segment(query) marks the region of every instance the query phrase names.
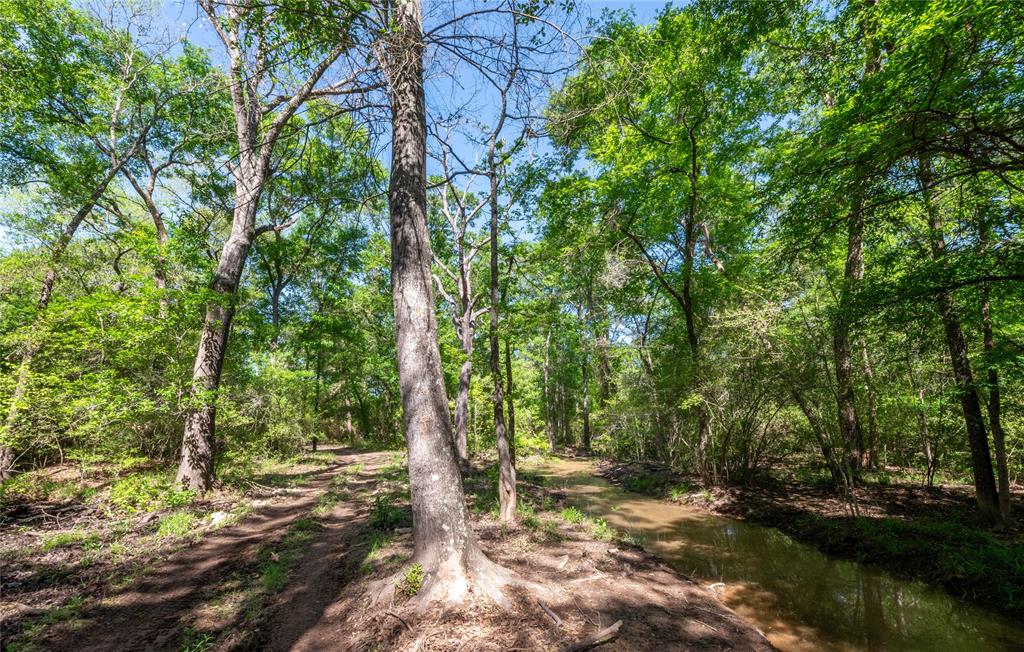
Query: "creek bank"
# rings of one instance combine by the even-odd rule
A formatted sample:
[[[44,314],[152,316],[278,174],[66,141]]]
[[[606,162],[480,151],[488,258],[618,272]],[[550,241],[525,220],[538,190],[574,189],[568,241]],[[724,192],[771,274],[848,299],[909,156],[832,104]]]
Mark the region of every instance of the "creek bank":
[[[496,476],[492,468],[468,470],[465,481],[474,529],[484,552],[494,561],[514,571],[521,579],[544,586],[545,593],[513,586],[507,590],[512,608],[503,611],[486,598],[472,596],[463,608],[418,610],[409,599],[414,595],[411,533],[403,526],[408,520],[397,515],[378,532],[380,544],[362,573],[336,594],[336,598],[318,612],[320,618],[295,636],[285,639],[267,638],[263,650],[369,649],[404,650],[565,650],[621,621],[613,639],[597,647],[601,652],[647,650],[739,649],[757,651],[774,649],[760,631],[719,602],[708,590],[676,573],[659,558],[640,549],[605,524],[564,505],[564,496],[545,487],[543,477],[520,472],[518,524],[505,527],[496,520]],[[295,604],[282,602],[276,614],[260,627],[266,631],[284,631],[277,619],[286,620]],[[375,604],[381,581],[396,577],[402,578],[391,601]],[[404,511],[407,507],[393,490],[381,501]]]
[[[976,516],[970,486],[924,486],[904,484],[866,485],[854,489],[852,501],[832,487],[767,478],[741,486],[705,486],[693,475],[674,473],[662,465],[646,462],[620,463],[598,461],[597,475],[626,490],[682,504],[705,512],[773,527],[830,555],[880,567],[895,576],[919,580],[942,587],[953,595],[988,606],[1014,618],[1024,618],[1024,531],[1019,522],[1001,530],[989,530]],[[1022,497],[1017,491],[1013,501],[1020,506]]]

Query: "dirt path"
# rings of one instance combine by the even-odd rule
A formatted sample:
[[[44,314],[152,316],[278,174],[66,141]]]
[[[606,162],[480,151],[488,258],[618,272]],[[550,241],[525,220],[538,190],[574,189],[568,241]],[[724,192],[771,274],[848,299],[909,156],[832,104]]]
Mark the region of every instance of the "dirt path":
[[[623,621],[616,639],[603,647],[610,652],[716,649],[771,650],[771,646],[759,631],[723,606],[708,591],[671,571],[658,559],[638,549],[618,543],[608,531],[595,538],[597,522],[564,521],[559,517],[561,506],[541,487],[524,487],[523,501],[528,514],[545,505],[543,514],[524,517],[522,526],[506,529],[488,517],[486,508],[476,514],[473,522],[484,552],[528,581],[547,587],[543,595],[515,589],[511,611],[498,610],[488,600],[473,600],[464,609],[419,611],[401,597],[389,605],[374,604],[377,583],[404,567],[413,552],[410,529],[380,516],[403,512],[404,473],[391,452],[371,453],[341,452],[329,466],[308,476],[307,483],[234,525],[214,533],[162,560],[131,584],[84,608],[79,618],[56,624],[32,642],[40,649],[85,651],[132,650],[223,651],[416,650],[420,652],[462,650],[560,650],[616,621]],[[481,471],[470,475],[469,499],[475,506],[486,496],[490,477]]]
[[[130,585],[84,611],[74,625],[55,627],[43,644],[47,650],[90,651],[179,649],[181,636],[221,588],[225,588],[255,561],[261,549],[281,539],[296,520],[309,515],[333,479],[352,465],[361,464],[365,468],[356,481],[372,483],[372,473],[387,462],[391,453],[343,453],[327,468],[314,474],[306,485],[293,491],[287,499],[260,509],[240,523],[213,534],[171,556]],[[291,602],[290,609],[298,621],[318,617],[340,587],[339,577],[332,570],[365,519],[356,500],[340,502],[322,521],[323,528],[307,551],[295,575],[303,580],[289,583],[283,597]],[[294,622],[295,631],[303,631],[304,623]],[[288,631],[283,628],[277,635],[288,638]]]

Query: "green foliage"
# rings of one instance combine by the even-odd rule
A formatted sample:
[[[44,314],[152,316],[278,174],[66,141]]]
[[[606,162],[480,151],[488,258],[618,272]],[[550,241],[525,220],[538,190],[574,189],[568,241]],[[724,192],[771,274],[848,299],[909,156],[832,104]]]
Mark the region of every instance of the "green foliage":
[[[581,523],[585,520],[585,515],[575,507],[566,507],[561,511],[560,515],[562,519],[570,523],[577,524]]]
[[[411,508],[394,505],[394,496],[387,494],[381,493],[374,496],[371,506],[369,521],[372,527],[382,530],[391,530],[401,527],[410,527],[412,523]]]
[[[159,520],[156,533],[159,538],[181,538],[194,533],[194,529],[198,519],[194,514],[184,511],[178,511],[163,517]]]
[[[111,485],[108,502],[125,512],[146,512],[183,507],[191,503],[195,498],[195,491],[178,489],[173,483],[173,477],[166,471],[132,474],[118,480]]]
[[[404,575],[399,588],[401,593],[407,597],[413,597],[418,593],[423,583],[424,577],[424,570],[421,564],[415,562],[409,566]]]

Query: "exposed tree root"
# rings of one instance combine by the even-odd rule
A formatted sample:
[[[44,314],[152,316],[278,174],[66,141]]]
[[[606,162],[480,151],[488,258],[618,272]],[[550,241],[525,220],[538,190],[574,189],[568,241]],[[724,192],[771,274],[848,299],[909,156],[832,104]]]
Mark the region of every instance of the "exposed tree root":
[[[423,583],[408,605],[421,613],[431,605],[438,604],[448,607],[463,605],[474,595],[483,595],[507,612],[512,606],[504,589],[511,586],[519,586],[546,598],[551,592],[542,585],[519,577],[516,573],[492,561],[474,545],[467,555],[466,564],[449,563],[437,565],[434,569],[425,571]],[[404,583],[405,575],[404,570],[374,582],[369,589],[375,605],[394,605],[397,589]]]

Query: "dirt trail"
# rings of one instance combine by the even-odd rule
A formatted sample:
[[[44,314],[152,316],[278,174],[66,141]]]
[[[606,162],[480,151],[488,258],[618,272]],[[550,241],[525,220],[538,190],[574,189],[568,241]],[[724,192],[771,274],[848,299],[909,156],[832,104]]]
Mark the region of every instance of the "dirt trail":
[[[75,627],[55,627],[44,644],[47,650],[89,651],[178,649],[181,635],[195,614],[211,596],[211,590],[253,562],[262,547],[280,540],[294,521],[309,514],[333,479],[351,465],[362,464],[364,469],[357,481],[372,482],[372,473],[388,461],[390,452],[356,453],[344,452],[327,468],[311,475],[309,482],[286,498],[260,509],[238,524],[207,536],[194,545],[179,551],[143,575],[139,580],[107,597],[94,607],[86,609]],[[289,583],[284,596],[294,601],[289,607],[295,617],[295,628],[302,628],[305,624],[296,621],[318,617],[340,587],[339,577],[331,571],[365,518],[356,500],[341,502],[322,521],[323,527],[294,574],[302,580]]]

